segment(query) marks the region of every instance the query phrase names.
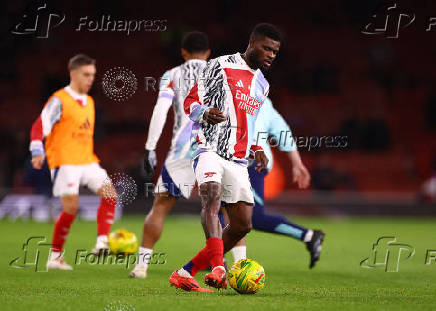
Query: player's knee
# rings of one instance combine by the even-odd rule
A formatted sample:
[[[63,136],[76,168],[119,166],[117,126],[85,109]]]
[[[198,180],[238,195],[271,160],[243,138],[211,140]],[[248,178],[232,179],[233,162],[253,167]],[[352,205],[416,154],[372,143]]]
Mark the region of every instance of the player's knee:
[[[221,186],[219,183],[215,182],[207,182],[200,185],[199,194],[201,198],[204,202],[210,203],[220,201],[221,195]]]
[[[151,210],[148,215],[151,215],[159,217],[164,217],[170,212],[172,208],[175,204],[177,199],[176,198],[169,195],[157,195],[154,202]]]
[[[246,222],[248,223],[244,224],[243,230],[244,236],[249,233],[252,229],[253,227],[252,222]]]
[[[252,226],[251,222],[245,222],[247,223],[243,223],[239,224],[236,228],[235,226],[232,231],[233,231],[234,235],[238,237],[238,238],[242,238],[243,237],[251,231],[252,227]]]
[[[69,214],[76,215],[78,211],[78,205],[70,204],[72,205],[64,205],[63,207],[63,211],[68,213]]]
[[[66,195],[68,196],[63,196],[61,199],[63,211],[73,215],[77,214],[78,208],[78,196],[74,195]]]

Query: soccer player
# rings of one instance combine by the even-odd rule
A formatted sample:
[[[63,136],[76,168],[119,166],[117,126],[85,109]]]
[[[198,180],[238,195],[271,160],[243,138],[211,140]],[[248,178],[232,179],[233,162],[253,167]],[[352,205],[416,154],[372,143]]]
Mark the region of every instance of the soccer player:
[[[161,236],[164,220],[179,198],[189,198],[195,183],[195,176],[192,170],[191,161],[195,147],[195,142],[191,145],[191,134],[193,122],[188,118],[184,112],[183,102],[200,73],[205,68],[207,60],[210,54],[208,39],[205,33],[195,31],[187,33],[182,39],[181,54],[185,61],[183,64],[167,71],[162,77],[157,102],[154,108],[149,128],[148,137],[145,147],[146,151],[144,167],[148,174],[152,174],[156,166],[156,156],[155,149],[165,123],[168,110],[172,105],[175,116],[172,143],[155,188],[155,198],[151,209],[146,217],[143,229],[143,235],[137,264],[128,276],[136,278],[145,278],[150,258],[155,244]]]
[[[251,33],[248,46],[244,54],[239,53],[219,57],[210,61],[198,81],[191,90],[184,103],[185,112],[194,123],[193,132],[199,145],[193,158],[193,166],[202,203],[202,223],[206,238],[206,246],[182,268],[173,272],[169,280],[172,285],[187,290],[198,290],[199,286],[194,277],[197,272],[210,266],[213,270],[205,276],[205,284],[219,289],[227,287],[226,272],[223,262],[223,254],[228,251],[251,230],[252,225],[251,221],[254,201],[247,168],[247,158],[251,152],[257,162],[256,169],[262,171],[266,169],[268,161],[262,148],[253,144],[255,122],[259,109],[267,97],[269,86],[261,71],[269,68],[279,51],[281,39],[279,31],[271,24],[262,23],[257,25]],[[225,204],[230,223],[222,230],[218,214],[222,200]]]
[[[283,118],[273,106],[271,101],[268,97],[260,109],[256,122],[255,129],[255,135],[257,144],[262,147],[269,160],[267,170],[261,172],[255,171],[255,165],[250,165],[248,169],[254,197],[253,217],[252,218],[253,229],[271,233],[286,235],[306,243],[306,247],[310,254],[310,262],[309,267],[313,268],[315,264],[319,259],[321,251],[321,245],[325,235],[322,231],[309,229],[290,222],[284,216],[265,214],[264,207],[264,179],[273,166],[273,158],[270,144],[279,148],[279,150],[286,152],[291,164],[291,173],[292,181],[297,184],[298,188],[303,189],[308,187],[310,183],[310,175],[302,161],[289,126]],[[245,239],[242,239],[232,250],[233,256],[235,262],[246,258],[246,250]],[[221,213],[220,218],[223,225],[225,222]]]
[[[116,192],[108,178],[106,171],[98,164],[99,160],[94,152],[93,140],[95,116],[94,100],[87,94],[91,88],[94,80],[96,71],[95,60],[84,54],[78,54],[70,59],[68,65],[70,76],[70,85],[57,91],[49,98],[40,115],[33,124],[31,131],[31,137],[30,150],[32,154],[32,164],[35,169],[41,169],[46,155],[53,183],[53,195],[61,199],[62,211],[57,220],[54,227],[51,252],[47,265],[47,269],[73,270],[71,266],[66,263],[63,258],[63,247],[78,209],[78,194],[80,185],[86,186],[101,197],[101,201],[97,214],[97,241],[93,253],[108,250],[108,234],[113,223],[116,200]]]

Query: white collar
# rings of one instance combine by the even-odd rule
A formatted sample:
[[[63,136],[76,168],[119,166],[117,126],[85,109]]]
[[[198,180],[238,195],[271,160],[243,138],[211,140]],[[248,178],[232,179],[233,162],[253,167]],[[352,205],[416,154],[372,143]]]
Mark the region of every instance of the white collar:
[[[87,104],[87,95],[85,94],[80,94],[75,91],[69,85],[64,88],[68,93],[69,93],[71,97],[76,100],[80,100],[83,107],[84,106]]]
[[[188,62],[195,62],[206,63],[207,61],[206,60],[198,59],[192,59],[185,61]]]

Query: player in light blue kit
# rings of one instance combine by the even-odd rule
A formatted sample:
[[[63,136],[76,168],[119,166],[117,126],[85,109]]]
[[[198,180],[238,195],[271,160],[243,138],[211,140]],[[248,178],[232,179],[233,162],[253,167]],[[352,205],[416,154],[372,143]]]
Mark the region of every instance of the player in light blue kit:
[[[269,214],[265,214],[264,207],[264,179],[273,166],[273,158],[270,144],[278,147],[281,151],[286,152],[291,162],[291,169],[292,181],[297,184],[298,188],[303,189],[308,187],[310,183],[310,174],[302,162],[294,140],[290,128],[286,122],[273,106],[271,101],[268,97],[264,103],[259,112],[255,127],[255,134],[256,144],[262,147],[269,161],[266,171],[258,172],[253,164],[249,166],[249,175],[255,202],[252,219],[253,229],[276,234],[286,235],[306,243],[307,250],[310,252],[310,263],[309,267],[313,268],[315,264],[319,259],[321,251],[321,245],[325,235],[322,231],[309,229],[290,222],[283,216]],[[246,257],[246,249],[245,240],[241,240],[232,250],[235,262]],[[221,215],[221,222],[225,223],[223,216]]]

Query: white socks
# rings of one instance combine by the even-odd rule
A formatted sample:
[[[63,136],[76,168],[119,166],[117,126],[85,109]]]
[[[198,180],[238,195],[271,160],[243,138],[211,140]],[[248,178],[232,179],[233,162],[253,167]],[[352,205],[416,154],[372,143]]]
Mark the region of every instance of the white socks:
[[[62,252],[58,252],[51,250],[50,256],[49,259],[51,261],[56,260],[62,258]]]
[[[136,266],[138,266],[147,269],[148,267],[149,262],[150,262],[153,250],[151,249],[146,248],[142,247],[139,247],[138,258],[138,260]]]
[[[97,245],[107,245],[108,241],[108,236],[106,235],[98,235],[97,238]]]
[[[183,268],[182,268],[177,271],[177,272],[179,276],[185,277],[189,278],[192,277],[190,273]]]
[[[313,234],[313,230],[309,229],[305,235],[303,241],[304,242],[310,242],[312,238]]]
[[[242,259],[246,259],[246,246],[244,245],[240,246],[236,246],[231,249],[233,256],[234,260],[234,264],[235,263]]]

